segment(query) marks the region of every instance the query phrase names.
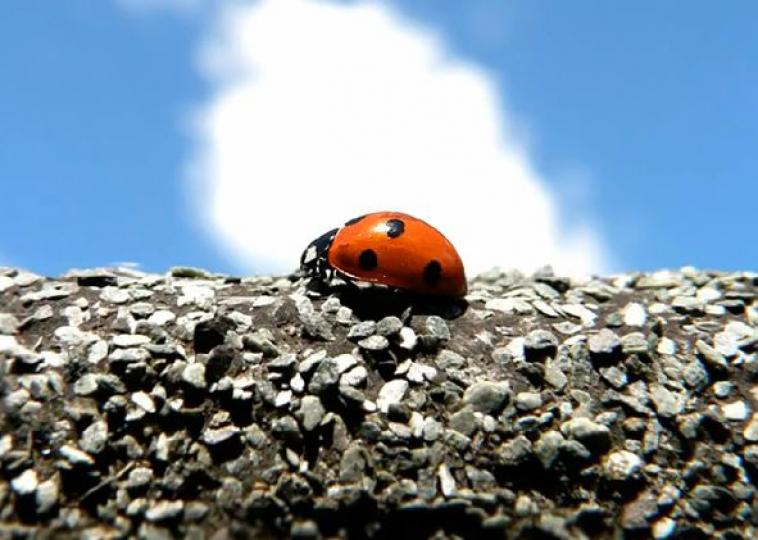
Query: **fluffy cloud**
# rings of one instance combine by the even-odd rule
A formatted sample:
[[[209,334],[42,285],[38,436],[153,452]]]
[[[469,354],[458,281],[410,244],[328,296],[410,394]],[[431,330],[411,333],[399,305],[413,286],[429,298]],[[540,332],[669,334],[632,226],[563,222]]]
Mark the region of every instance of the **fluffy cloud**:
[[[257,272],[281,272],[295,269],[301,251],[311,239],[355,216],[386,208],[413,214],[435,225],[455,243],[471,275],[497,265],[532,270],[548,263],[559,271],[574,274],[601,271],[607,267],[607,254],[591,224],[561,219],[557,202],[535,170],[492,79],[480,66],[458,59],[439,36],[402,18],[381,3],[340,4],[317,0],[264,0],[254,3],[235,3],[221,8],[198,61],[213,90],[195,115],[196,155],[189,167],[194,207],[210,234],[246,269]]]

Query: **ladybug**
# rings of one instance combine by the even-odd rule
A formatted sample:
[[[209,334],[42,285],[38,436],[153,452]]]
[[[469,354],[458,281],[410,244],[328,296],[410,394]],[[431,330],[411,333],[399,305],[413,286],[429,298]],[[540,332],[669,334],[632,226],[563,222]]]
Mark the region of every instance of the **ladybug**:
[[[350,280],[357,280],[380,284],[420,294],[462,297],[467,293],[467,284],[463,264],[455,248],[445,236],[432,226],[417,218],[403,213],[386,211],[368,214],[349,220],[340,228],[332,229],[311,242],[300,257],[300,268],[307,276],[324,280],[330,271]]]

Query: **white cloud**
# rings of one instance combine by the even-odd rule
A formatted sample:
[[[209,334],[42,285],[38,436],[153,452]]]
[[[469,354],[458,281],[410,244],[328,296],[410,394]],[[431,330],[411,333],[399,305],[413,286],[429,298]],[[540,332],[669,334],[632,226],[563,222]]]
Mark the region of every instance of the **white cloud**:
[[[535,170],[491,77],[478,66],[455,57],[437,34],[409,23],[382,3],[339,4],[317,0],[264,0],[254,3],[235,3],[222,8],[202,50],[200,67],[214,88],[207,102],[196,112],[197,154],[191,165],[194,206],[212,236],[245,268],[259,273],[293,271],[303,248],[311,239],[355,216],[375,210],[397,210],[413,214],[435,225],[455,243],[471,275],[498,265],[532,270],[545,264],[570,274],[606,270],[608,256],[589,221],[559,220],[557,202]]]

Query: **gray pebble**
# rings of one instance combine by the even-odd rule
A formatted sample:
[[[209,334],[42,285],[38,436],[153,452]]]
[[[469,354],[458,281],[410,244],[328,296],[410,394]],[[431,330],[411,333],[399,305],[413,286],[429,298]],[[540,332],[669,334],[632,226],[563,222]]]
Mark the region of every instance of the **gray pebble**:
[[[558,341],[554,334],[546,330],[537,329],[530,332],[526,337],[523,346],[527,358],[546,356],[552,356],[555,352],[558,345]]]
[[[635,454],[625,450],[619,450],[608,454],[604,460],[603,465],[603,472],[605,477],[612,481],[627,481],[634,475],[638,474],[644,462]]]
[[[514,403],[517,409],[525,411],[528,411],[536,409],[542,406],[542,398],[540,394],[535,392],[519,392],[515,397]]]
[[[597,423],[585,417],[578,417],[565,422],[561,426],[561,432],[570,437],[579,441],[590,449],[595,449],[603,451],[609,447],[611,442],[610,431],[608,427],[602,424]]]
[[[729,397],[732,393],[734,389],[734,384],[730,381],[718,381],[713,384],[713,391],[715,396],[721,399]]]
[[[450,339],[450,332],[447,324],[443,318],[433,315],[426,318],[425,327],[427,334],[440,341],[446,341]]]
[[[652,384],[650,387],[650,397],[654,404],[659,415],[668,418],[673,417],[682,412],[684,405],[684,401],[682,396],[669,390],[660,384]]]
[[[409,387],[408,381],[401,379],[395,379],[384,384],[380,390],[376,401],[377,405],[382,412],[387,412],[391,404],[399,403],[403,398]]]
[[[464,403],[470,406],[473,410],[489,414],[495,413],[505,406],[510,395],[510,385],[506,381],[501,382],[481,381],[469,386],[464,393],[463,398]]]
[[[376,334],[383,336],[389,336],[393,335],[398,334],[403,327],[403,323],[398,317],[394,316],[388,316],[381,319],[376,325]]]
[[[200,363],[193,363],[186,365],[182,373],[182,380],[191,386],[199,390],[202,390],[206,388],[207,384],[205,376],[205,366]]]
[[[146,488],[153,480],[153,470],[147,467],[136,467],[129,472],[126,483],[126,487],[130,489],[135,489]]]
[[[178,519],[184,509],[184,501],[180,500],[160,500],[162,501],[157,501],[148,507],[145,513],[145,518],[151,522],[163,522]]]
[[[373,335],[376,330],[376,322],[369,320],[360,322],[352,326],[349,330],[347,335],[348,339],[352,339],[357,340],[363,339]]]
[[[477,426],[476,418],[473,411],[467,408],[465,408],[450,416],[448,422],[448,426],[452,429],[469,437],[476,430]]]
[[[57,482],[51,479],[40,483],[37,488],[35,493],[36,511],[37,515],[45,515],[58,505],[59,493],[59,487]]]
[[[622,349],[621,342],[617,334],[609,329],[603,329],[596,334],[590,336],[588,343],[589,350],[592,355],[609,359],[618,356]]]
[[[359,341],[358,344],[362,349],[373,351],[380,351],[385,349],[390,345],[386,337],[378,335],[373,335]]]
[[[95,421],[84,430],[79,441],[79,447],[86,452],[93,454],[98,454],[103,451],[108,441],[109,432],[107,423],[104,421]]]
[[[324,417],[325,411],[320,399],[315,396],[304,396],[301,401],[301,404],[297,416],[303,428],[307,432],[309,432],[316,428]]]

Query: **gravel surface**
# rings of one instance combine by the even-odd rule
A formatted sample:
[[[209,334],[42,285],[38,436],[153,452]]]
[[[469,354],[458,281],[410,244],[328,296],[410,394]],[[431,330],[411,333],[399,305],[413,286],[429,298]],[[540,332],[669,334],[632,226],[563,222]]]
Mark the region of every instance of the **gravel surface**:
[[[756,538],[758,518],[755,480],[758,476],[758,274],[703,272],[691,269],[578,280],[555,276],[547,269],[532,276],[496,271],[474,278],[465,302],[421,299],[377,288],[314,287],[295,277],[234,278],[181,267],[161,276],[122,269],[77,270],[53,280],[11,268],[0,268],[0,537],[113,538],[427,538]]]

